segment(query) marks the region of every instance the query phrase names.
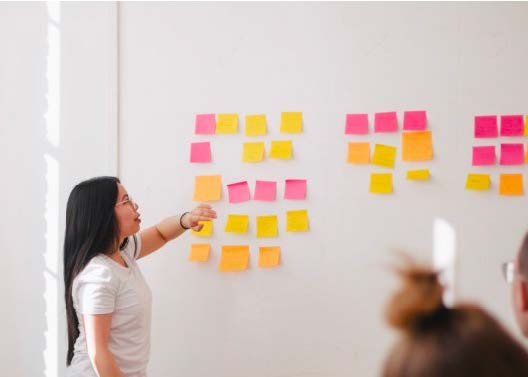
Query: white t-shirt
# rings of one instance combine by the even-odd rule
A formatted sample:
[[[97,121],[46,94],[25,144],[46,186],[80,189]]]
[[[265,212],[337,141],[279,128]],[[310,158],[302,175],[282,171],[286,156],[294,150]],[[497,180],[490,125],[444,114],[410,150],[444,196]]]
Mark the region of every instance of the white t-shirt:
[[[82,320],[82,314],[103,314],[112,313],[112,319],[108,345],[122,373],[127,377],[146,377],[146,369],[149,357],[150,347],[151,292],[136,262],[141,248],[140,236],[129,236],[128,244],[120,253],[128,267],[124,267],[106,255],[101,254],[93,258],[78,276],[74,279],[72,287],[73,304],[79,321],[79,336],[75,342],[73,359],[66,373],[66,377],[98,377],[89,359]]]

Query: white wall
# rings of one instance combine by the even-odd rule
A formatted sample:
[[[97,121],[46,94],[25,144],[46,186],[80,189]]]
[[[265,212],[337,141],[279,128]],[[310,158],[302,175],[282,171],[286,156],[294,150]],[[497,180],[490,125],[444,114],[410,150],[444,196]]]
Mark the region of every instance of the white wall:
[[[496,195],[499,172],[522,171],[527,169],[493,168],[494,189],[484,195],[463,190],[466,174],[471,171],[472,119],[478,113],[528,113],[526,100],[528,45],[526,41],[528,8],[526,4],[410,3],[406,4],[316,3],[123,3],[120,28],[121,70],[121,177],[141,207],[145,226],[192,205],[193,176],[208,173],[222,174],[224,184],[240,180],[302,178],[309,179],[309,199],[304,203],[279,202],[267,206],[254,202],[228,206],[226,198],[214,205],[220,213],[215,232],[212,260],[202,267],[186,261],[191,238],[188,234],[144,262],[142,266],[154,292],[151,375],[215,376],[375,376],[393,336],[381,320],[382,307],[395,283],[384,265],[393,249],[403,249],[425,257],[433,250],[433,222],[441,217],[454,227],[459,255],[457,299],[474,299],[492,310],[516,333],[509,305],[508,287],[500,280],[499,263],[513,257],[526,226],[525,198],[506,198]],[[397,110],[401,120],[403,110],[427,109],[436,157],[430,164],[403,164],[398,154],[394,195],[380,197],[367,194],[369,172],[383,169],[346,165],[346,142],[353,139],[343,135],[345,113]],[[239,162],[244,135],[199,137],[193,135],[194,114],[208,112],[266,113],[271,131],[264,141],[283,137],[277,132],[280,111],[297,110],[304,111],[305,133],[294,136],[295,160],[284,164],[268,161],[250,167]],[[269,272],[256,268],[257,246],[261,244],[253,235],[235,238],[222,232],[227,213],[246,213],[252,216],[269,212],[280,214],[281,236],[276,242],[283,247],[283,267]],[[251,269],[239,274],[219,274],[217,268],[221,245],[234,242],[251,244]],[[284,233],[284,210],[302,207],[309,209],[311,229],[305,236]],[[205,167],[188,164],[189,142],[204,139],[212,140],[214,163]],[[405,170],[414,166],[430,167],[433,179],[424,185],[404,181]],[[365,140],[400,145],[399,135],[370,135]]]
[[[0,361],[3,375],[37,377],[63,376],[66,351],[61,262],[65,206],[69,192],[74,184],[90,176],[117,173],[117,13],[115,3],[0,3],[0,142],[2,146],[0,164],[4,178],[0,190],[4,224],[0,229],[0,242],[4,256],[0,269],[0,296],[3,302],[0,317],[3,329],[0,345]]]

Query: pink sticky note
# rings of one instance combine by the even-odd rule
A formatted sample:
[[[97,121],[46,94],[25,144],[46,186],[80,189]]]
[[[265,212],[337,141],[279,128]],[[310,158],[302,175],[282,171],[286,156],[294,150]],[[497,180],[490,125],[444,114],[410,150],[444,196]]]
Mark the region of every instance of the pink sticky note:
[[[368,114],[346,114],[346,121],[345,134],[368,134]]]
[[[207,163],[211,161],[211,153],[210,142],[194,142],[196,143],[191,143],[191,147],[190,162],[195,163]]]
[[[306,199],[306,187],[307,187],[305,179],[285,179],[285,188],[284,199]]]
[[[518,143],[512,144],[504,143],[501,144],[501,148],[500,165],[518,165],[524,163],[524,148],[522,143]]]
[[[234,183],[227,185],[228,189],[229,197],[229,203],[237,203],[247,201],[250,199],[250,194],[249,187],[247,181],[242,181]]]
[[[472,165],[475,166],[490,165],[494,165],[496,161],[495,146],[474,146],[473,148]]]
[[[404,111],[404,121],[403,130],[426,130],[427,126],[427,120],[426,111]]]
[[[397,118],[396,112],[386,112],[382,113],[375,113],[375,132],[379,133],[396,132],[398,131]]]
[[[504,115],[499,118],[501,119],[500,134],[502,136],[524,136],[524,126],[523,115]]]
[[[216,123],[215,114],[197,114],[195,122],[195,134],[215,134],[216,130]]]
[[[490,116],[475,116],[474,121],[474,138],[494,138],[498,136],[497,118],[494,114]]]
[[[257,180],[255,187],[254,199],[264,201],[276,201],[276,181],[263,181]]]

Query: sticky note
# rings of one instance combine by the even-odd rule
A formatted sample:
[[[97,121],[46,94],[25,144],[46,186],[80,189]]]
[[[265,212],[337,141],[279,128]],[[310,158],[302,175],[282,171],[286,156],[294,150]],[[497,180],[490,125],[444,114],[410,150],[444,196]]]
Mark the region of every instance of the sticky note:
[[[216,134],[232,134],[238,132],[238,114],[218,114],[218,120],[216,126]]]
[[[189,261],[204,262],[208,261],[211,248],[211,244],[191,244],[191,250],[188,259]]]
[[[374,193],[380,193],[384,194],[388,193],[392,193],[393,190],[392,185],[392,173],[372,173],[370,177],[370,183],[369,192]]]
[[[195,176],[195,186],[193,200],[198,201],[215,201],[221,199],[222,188],[221,177],[220,175],[211,175],[207,176]]]
[[[275,181],[267,181],[257,180],[255,185],[254,198],[255,200],[266,201],[276,201],[276,187],[277,185]]]
[[[245,118],[245,136],[259,136],[267,134],[267,126],[266,115],[247,115]]]
[[[418,161],[431,160],[433,156],[432,137],[431,131],[420,131],[416,132],[406,132],[402,133],[402,161]]]
[[[528,116],[527,114],[525,118],[524,131],[524,136],[528,136]]]
[[[518,165],[524,163],[524,147],[522,143],[502,143],[501,146],[500,165]]]
[[[293,145],[291,140],[287,140],[283,141],[271,141],[271,149],[269,155],[270,158],[281,159],[291,159],[293,150]]]
[[[249,246],[245,245],[230,245],[228,246],[222,246],[221,256],[220,260],[219,269],[221,272],[240,271],[247,269],[249,261]]]
[[[523,174],[501,174],[500,177],[499,191],[500,195],[523,195]]]
[[[195,121],[195,134],[215,134],[216,130],[216,119],[215,114],[197,114]]]
[[[265,149],[264,142],[244,142],[243,145],[243,153],[242,162],[258,162],[263,160],[264,154]]]
[[[524,124],[522,115],[502,115],[500,118],[501,122],[500,129],[500,136],[524,136]]]
[[[285,179],[285,188],[284,199],[306,199],[307,183],[306,179]]]
[[[272,237],[277,237],[278,233],[278,221],[276,215],[271,215],[267,216],[257,216],[256,220],[257,224],[257,238]]]
[[[280,260],[281,248],[278,246],[270,246],[266,247],[259,247],[259,256],[258,267],[275,267],[280,264]]]
[[[490,186],[490,175],[488,174],[468,174],[465,188],[469,190],[483,190],[481,191],[489,190]]]
[[[348,147],[347,162],[353,164],[368,164],[370,161],[370,144],[367,142],[349,142]]]
[[[381,133],[396,132],[398,131],[397,118],[396,112],[384,112],[380,113],[375,113],[375,120],[374,127],[376,133]]]
[[[403,130],[416,131],[421,131],[426,130],[427,126],[427,120],[426,111],[404,111],[404,119]]]
[[[225,232],[242,234],[247,233],[249,222],[249,215],[228,215],[227,224],[226,222]]]
[[[375,144],[373,156],[372,163],[376,165],[389,168],[393,168],[394,166],[396,154],[396,147],[380,144]]]
[[[302,122],[303,124],[302,116],[302,112],[282,112],[281,117],[281,124],[280,131],[283,133],[302,133]]]
[[[473,148],[472,161],[472,165],[475,166],[493,165],[496,163],[496,159],[495,146],[474,146]]]
[[[200,237],[205,237],[207,238],[212,236],[213,232],[213,221],[207,220],[209,221],[199,221],[199,223],[204,225],[200,231],[196,231],[192,230],[192,235]]]
[[[498,136],[497,117],[494,115],[486,115],[484,116],[475,116],[474,121],[474,138],[494,138]]]
[[[227,185],[229,197],[229,203],[237,203],[244,202],[250,200],[250,195],[249,186],[246,180],[240,182],[232,183]]]
[[[355,134],[357,135],[368,134],[368,114],[346,114],[345,134]]]
[[[308,231],[309,227],[308,218],[308,214],[307,210],[294,210],[292,211],[287,211],[287,225],[286,230],[289,232],[303,232]]]
[[[427,169],[421,169],[417,170],[411,170],[407,171],[406,178],[406,179],[411,180],[429,180],[430,176],[429,170]]]
[[[211,161],[211,153],[210,142],[196,142],[191,144],[191,152],[190,161],[193,163],[207,163]]]

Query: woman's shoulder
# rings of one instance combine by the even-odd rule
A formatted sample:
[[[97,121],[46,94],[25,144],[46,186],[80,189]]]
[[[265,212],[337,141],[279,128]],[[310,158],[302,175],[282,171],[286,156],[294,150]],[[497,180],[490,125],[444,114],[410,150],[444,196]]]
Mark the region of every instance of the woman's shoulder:
[[[109,258],[102,254],[99,254],[91,259],[85,267],[77,276],[74,280],[73,284],[88,283],[103,283],[109,284],[117,282],[118,277],[111,265]]]

